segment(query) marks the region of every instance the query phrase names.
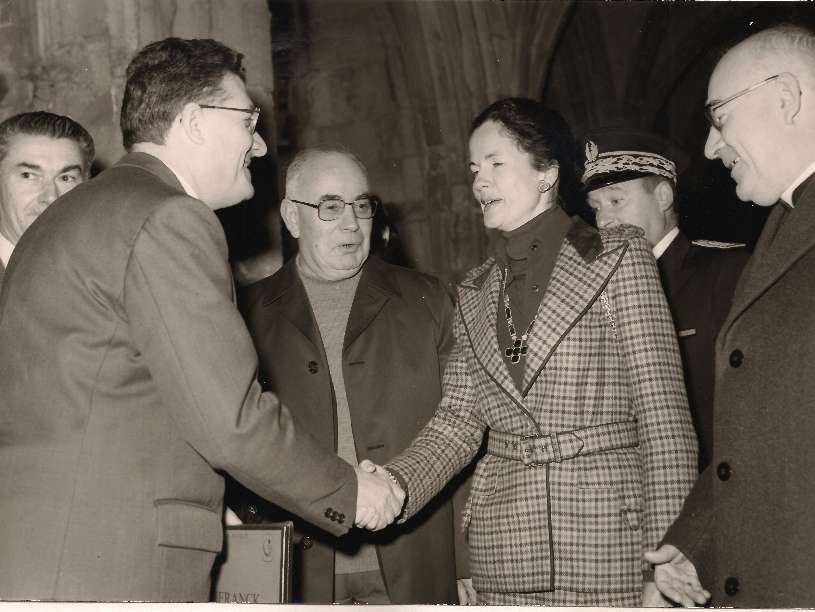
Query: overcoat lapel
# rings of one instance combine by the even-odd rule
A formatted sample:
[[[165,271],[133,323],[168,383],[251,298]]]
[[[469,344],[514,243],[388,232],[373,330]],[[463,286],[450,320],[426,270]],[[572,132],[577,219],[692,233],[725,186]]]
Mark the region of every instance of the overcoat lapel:
[[[524,394],[519,393],[509,373],[498,345],[496,325],[501,281],[501,274],[492,257],[461,284],[459,292],[459,307],[465,327],[476,357],[486,372],[508,395],[522,406],[524,398],[560,342],[588,310],[604,289],[625,251],[623,247],[603,253],[601,239],[595,230],[577,218],[563,242],[529,339],[529,348],[524,378]]]
[[[498,385],[503,391],[517,402],[521,402],[521,397],[507,369],[498,344],[496,324],[501,281],[501,273],[494,259],[490,259],[477,269],[471,278],[463,280],[459,290],[459,307],[467,334],[476,358],[485,371]]]
[[[538,311],[537,319],[530,334],[526,368],[524,373],[523,396],[526,396],[553,353],[563,339],[585,314],[606,286],[624,251],[620,248],[596,258],[596,250],[590,253],[578,243],[583,253],[578,251],[570,235],[563,243],[552,275]],[[599,235],[595,242],[600,243]]]
[[[322,352],[322,342],[315,336],[316,332],[310,304],[304,287],[297,274],[295,257],[293,258],[282,268],[278,282],[274,284],[263,298],[263,306],[273,310],[273,315],[280,316],[285,319],[317,348]]]
[[[344,352],[350,348],[354,342],[372,323],[391,297],[402,295],[398,288],[390,279],[381,260],[375,257],[370,257],[366,263],[352,304],[344,340]]]
[[[786,211],[782,203],[776,204],[766,223],[755,249],[751,264],[746,271],[734,298],[734,303],[723,326],[726,331],[745,310],[787,272],[794,263],[815,246],[815,181],[810,181],[795,209]],[[720,340],[724,338],[725,333],[720,333]]]

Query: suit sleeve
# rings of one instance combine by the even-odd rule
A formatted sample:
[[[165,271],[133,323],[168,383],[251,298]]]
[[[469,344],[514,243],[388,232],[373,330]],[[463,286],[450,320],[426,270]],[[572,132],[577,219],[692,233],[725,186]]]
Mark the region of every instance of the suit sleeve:
[[[297,429],[290,413],[272,393],[263,393],[257,381],[257,358],[249,334],[232,300],[232,280],[227,262],[225,238],[215,215],[199,201],[186,197],[171,198],[151,214],[134,240],[124,282],[123,303],[134,343],[152,376],[165,405],[182,436],[213,468],[226,471],[257,493],[334,534],[343,534],[354,524],[356,497],[356,477],[350,465],[320,447],[307,433]],[[342,524],[325,517],[329,507],[346,516]]]
[[[644,240],[637,235],[628,240],[627,250],[608,288],[609,297],[616,320],[617,333],[624,362],[629,373],[633,411],[637,421],[642,470],[643,504],[643,551],[654,549],[678,512],[695,479],[697,471],[697,444],[688,406],[680,358],[672,320],[660,283],[654,259]],[[651,579],[651,566],[643,560],[643,571],[646,579]]]
[[[408,448],[386,465],[406,487],[407,501],[400,522],[403,522],[416,513],[440,491],[453,476],[470,463],[480,446],[486,426],[481,417],[474,384],[471,378],[467,361],[468,342],[460,313],[456,312],[454,322],[455,344],[446,365],[442,385],[442,398],[434,415]]]

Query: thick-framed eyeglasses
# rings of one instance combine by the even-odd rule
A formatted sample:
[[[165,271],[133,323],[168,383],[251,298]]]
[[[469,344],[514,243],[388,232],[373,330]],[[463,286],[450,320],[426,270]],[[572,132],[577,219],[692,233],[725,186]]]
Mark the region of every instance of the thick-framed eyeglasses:
[[[250,133],[254,135],[259,118],[260,110],[259,106],[250,109],[220,106],[213,105],[199,104],[201,108],[225,110],[246,113],[250,115],[250,122],[247,128]]]
[[[710,125],[720,131],[724,124],[724,116],[717,116],[716,111],[724,106],[749,93],[754,91],[784,75],[795,76],[788,73],[780,73],[766,78],[722,100],[709,102],[705,107],[705,111],[706,117]]]
[[[359,219],[369,219],[373,217],[377,209],[379,201],[375,196],[367,195],[358,197],[352,202],[345,202],[342,198],[332,195],[324,195],[315,203],[311,203],[290,198],[287,198],[292,202],[317,209],[319,219],[323,221],[334,221],[342,216],[346,206],[351,206],[355,216]]]

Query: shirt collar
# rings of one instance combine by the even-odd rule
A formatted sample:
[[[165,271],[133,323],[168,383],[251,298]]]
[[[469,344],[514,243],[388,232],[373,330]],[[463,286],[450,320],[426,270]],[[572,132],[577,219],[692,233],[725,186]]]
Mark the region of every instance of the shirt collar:
[[[674,227],[653,247],[652,251],[655,258],[658,259],[668,248],[679,233],[679,227]]]
[[[0,235],[0,258],[4,267],[7,267],[11,255],[14,249],[15,245],[10,242],[1,232]]]
[[[780,199],[790,208],[794,208],[793,198],[793,194],[796,188],[808,178],[811,174],[815,173],[815,161],[813,161],[783,193]]]
[[[201,199],[192,187],[168,160],[162,158],[161,160],[173,173],[179,182],[186,193],[190,196],[196,199]]]

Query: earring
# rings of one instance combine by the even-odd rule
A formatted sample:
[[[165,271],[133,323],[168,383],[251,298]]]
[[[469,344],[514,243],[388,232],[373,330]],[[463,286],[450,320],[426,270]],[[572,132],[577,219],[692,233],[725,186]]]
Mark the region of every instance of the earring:
[[[548,191],[551,187],[550,183],[544,180],[540,180],[538,184],[537,188],[540,193],[544,193]]]

